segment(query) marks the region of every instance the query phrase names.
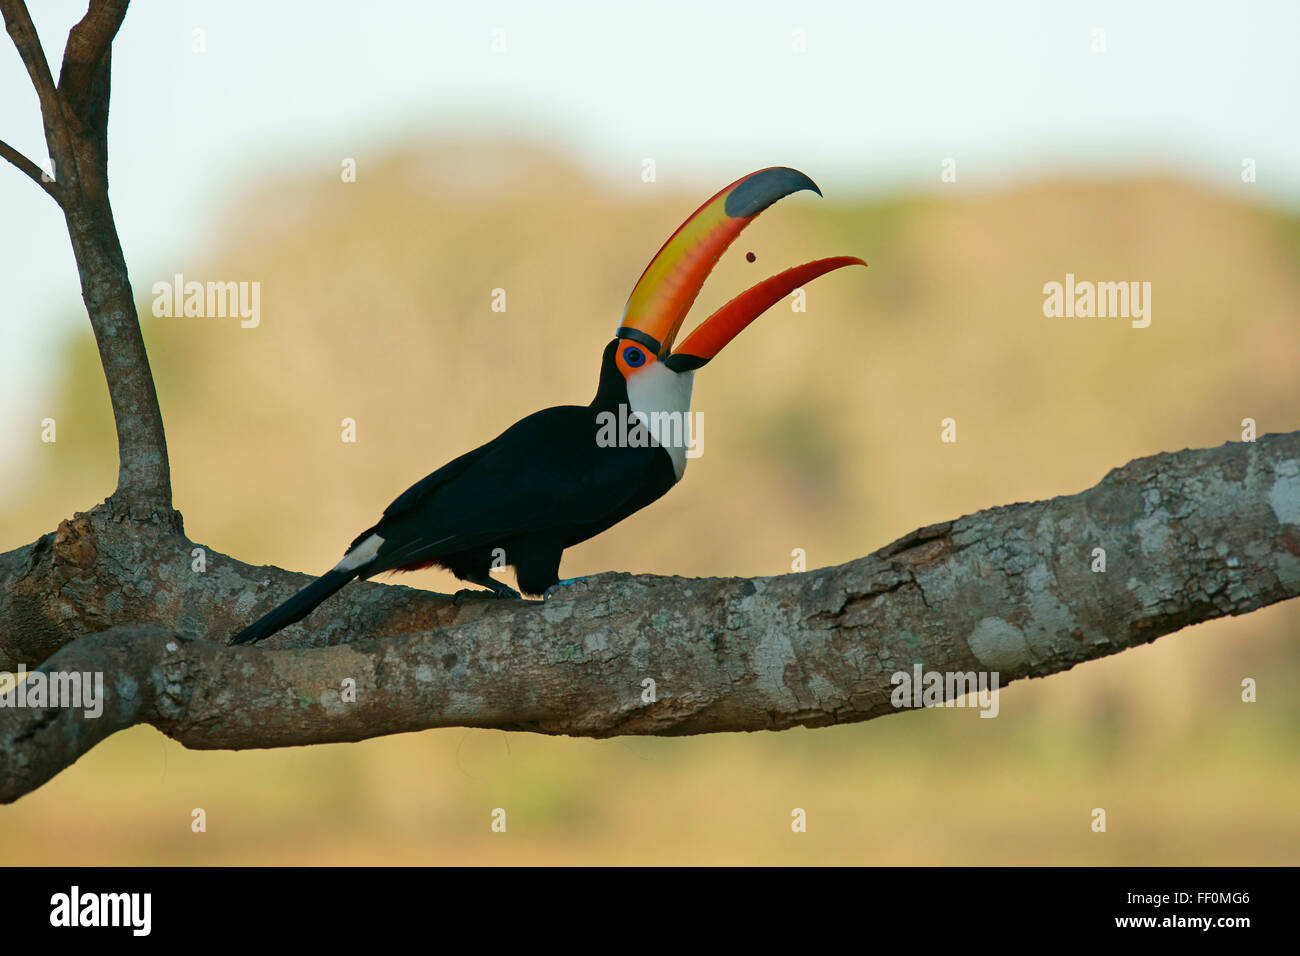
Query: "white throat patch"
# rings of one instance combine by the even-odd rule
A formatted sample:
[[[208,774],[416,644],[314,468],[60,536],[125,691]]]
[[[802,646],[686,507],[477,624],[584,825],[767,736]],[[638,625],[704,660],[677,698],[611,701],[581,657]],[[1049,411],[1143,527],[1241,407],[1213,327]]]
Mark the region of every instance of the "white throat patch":
[[[690,442],[690,405],[693,386],[694,371],[675,373],[660,362],[653,362],[646,368],[630,376],[627,382],[630,410],[645,426],[657,443],[670,454],[676,476],[679,481],[685,470]]]

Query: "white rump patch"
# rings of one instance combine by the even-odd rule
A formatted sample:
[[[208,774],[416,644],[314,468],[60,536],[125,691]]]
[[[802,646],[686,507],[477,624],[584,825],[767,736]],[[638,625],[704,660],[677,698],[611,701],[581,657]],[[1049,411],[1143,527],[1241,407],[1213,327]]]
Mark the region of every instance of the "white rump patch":
[[[385,540],[377,534],[372,533],[369,537],[348,552],[340,562],[335,566],[334,570],[351,571],[361,567],[373,560]]]

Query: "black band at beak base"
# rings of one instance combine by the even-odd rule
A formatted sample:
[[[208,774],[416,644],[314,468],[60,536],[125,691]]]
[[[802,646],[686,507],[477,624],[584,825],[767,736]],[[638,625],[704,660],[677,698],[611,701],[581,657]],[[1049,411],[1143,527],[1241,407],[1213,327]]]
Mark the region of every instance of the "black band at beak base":
[[[621,327],[616,331],[616,338],[625,338],[636,342],[648,348],[654,356],[658,357],[662,347],[660,342],[652,336],[635,328]]]

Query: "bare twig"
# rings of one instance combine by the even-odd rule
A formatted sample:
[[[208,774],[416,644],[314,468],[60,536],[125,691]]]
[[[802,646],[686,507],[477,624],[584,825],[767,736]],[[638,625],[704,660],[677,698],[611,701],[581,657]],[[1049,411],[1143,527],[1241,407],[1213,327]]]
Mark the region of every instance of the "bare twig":
[[[56,90],[45,54],[25,4],[22,0],[0,0],[0,12],[3,16],[7,31],[23,62],[38,96],[43,114],[53,117],[58,115]]]
[[[119,481],[112,501],[122,511],[172,515],[169,463],[160,407],[141,333],[127,270],[108,197],[107,136],[112,41],[126,12],[126,0],[91,0],[86,16],[72,29],[68,40],[58,89],[53,84],[41,45],[23,0],[0,0],[6,26],[36,88],[61,202],[79,272],[83,298],[94,331],[114,413],[119,449]]]
[[[56,179],[69,185],[75,185],[78,179],[74,154],[60,96],[54,84],[45,54],[25,4],[22,0],[0,0],[0,14],[4,19],[7,31],[25,66],[37,94],[45,133],[55,165]]]
[[[0,157],[6,160],[20,170],[62,206],[62,195],[57,183],[47,177],[37,164],[4,141],[0,139]]]

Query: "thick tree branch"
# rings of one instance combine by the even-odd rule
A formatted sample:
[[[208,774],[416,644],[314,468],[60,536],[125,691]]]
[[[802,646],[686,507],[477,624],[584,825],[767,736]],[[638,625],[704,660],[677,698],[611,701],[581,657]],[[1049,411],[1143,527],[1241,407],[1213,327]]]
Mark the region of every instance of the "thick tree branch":
[[[749,580],[598,576],[546,604],[482,599],[458,604],[442,595],[370,583],[350,586],[315,615],[273,637],[270,648],[227,648],[226,635],[306,583],[305,576],[243,564],[189,542],[173,509],[162,421],[108,196],[107,133],[111,44],[125,14],[126,0],[94,0],[69,39],[57,89],[22,0],[0,0],[0,10],[37,91],[72,243],[114,410],[121,462],[117,492],[103,505],[0,559],[0,668],[102,674],[106,699],[97,718],[74,706],[0,706],[0,802],[31,792],[114,731],[145,722],[196,748],[272,747],[363,738],[431,727],[462,725],[594,736],[773,729],[861,721],[892,712],[893,675],[919,664],[929,671],[998,671],[1001,682],[1051,673],[1152,640],[1192,623],[1252,610],[1300,594],[1300,433],[1134,461],[1083,494],[998,508],[922,529],[863,559],[810,573]],[[10,149],[4,156],[31,176],[30,161]]]
[[[0,800],[10,801],[38,786],[115,729],[148,722],[189,747],[240,749],[351,740],[434,727],[471,726],[590,736],[760,730],[862,721],[894,712],[892,675],[920,664],[929,672],[997,671],[1001,682],[1054,673],[1146,642],[1194,623],[1253,610],[1300,594],[1300,432],[1134,461],[1082,494],[996,508],[919,530],[863,559],[813,572],[754,579],[693,579],[603,574],[545,604],[476,598],[459,605],[442,595],[374,584],[350,586],[316,614],[276,635],[270,648],[226,648],[219,643],[244,620],[292,593],[307,578],[274,569],[252,568],[210,553],[203,574],[191,570],[191,543],[164,526],[81,515],[52,535],[0,559],[0,658],[10,670],[18,660],[44,660],[43,671],[103,671],[111,703],[96,723],[77,712],[0,709]],[[72,636],[131,621],[162,622],[81,638]],[[646,679],[655,681],[655,701],[642,699]],[[1106,551],[1106,571],[1095,571],[1098,547]],[[355,682],[356,702],[344,700],[347,680]]]

